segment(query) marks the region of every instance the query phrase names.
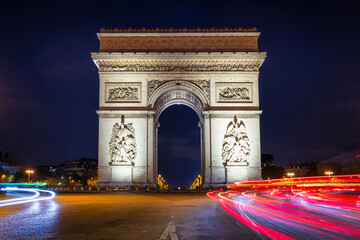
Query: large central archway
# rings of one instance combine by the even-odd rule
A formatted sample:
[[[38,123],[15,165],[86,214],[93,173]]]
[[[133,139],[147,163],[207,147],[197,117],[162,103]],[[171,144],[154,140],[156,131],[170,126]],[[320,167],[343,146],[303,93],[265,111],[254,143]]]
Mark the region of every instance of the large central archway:
[[[166,182],[165,182],[171,189],[181,187],[181,188],[188,187],[201,172],[201,165],[202,147],[200,122],[198,114],[193,109],[186,105],[182,104],[174,104],[167,107],[163,110],[158,118],[157,139],[157,164],[158,176]]]
[[[100,83],[99,106],[99,163],[98,172],[100,185],[124,186],[128,185],[147,186],[156,186],[157,166],[158,121],[161,114],[166,108],[175,104],[183,104],[193,109],[199,117],[199,124],[201,131],[201,164],[204,187],[215,186],[223,186],[237,180],[261,179],[260,154],[260,132],[259,119],[261,112],[259,108],[258,81],[259,69],[265,58],[265,53],[258,52],[257,41],[260,33],[253,29],[225,29],[207,29],[153,30],[149,29],[135,30],[103,30],[99,33],[100,45],[98,53],[92,53],[92,57],[99,70]]]
[[[159,128],[159,119],[163,111],[171,106],[176,105],[184,105],[194,110],[198,116],[199,120],[198,125],[200,132],[200,148],[201,170],[201,175],[204,175],[205,162],[204,161],[204,145],[203,147],[204,140],[203,129],[202,131],[204,119],[203,116],[204,109],[204,105],[209,103],[204,104],[200,98],[196,96],[193,92],[195,92],[196,86],[192,86],[188,82],[176,81],[175,86],[171,86],[171,84],[167,84],[160,89],[156,102],[154,103],[155,121],[156,130],[155,137],[156,148],[155,149],[155,164],[156,174],[158,174],[159,164]],[[189,184],[190,186],[191,181],[190,179]]]

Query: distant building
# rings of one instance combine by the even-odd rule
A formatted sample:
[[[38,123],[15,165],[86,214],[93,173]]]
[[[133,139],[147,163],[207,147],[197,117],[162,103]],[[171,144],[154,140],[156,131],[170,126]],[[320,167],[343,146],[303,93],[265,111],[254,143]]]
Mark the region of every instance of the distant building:
[[[38,167],[40,168],[40,170],[45,173],[48,174],[56,174],[58,169],[58,166],[50,165],[42,165]]]
[[[276,165],[273,163],[274,159],[273,155],[271,154],[261,154],[261,164],[262,168],[272,166]]]
[[[87,174],[92,173],[97,171],[98,161],[97,159],[82,158],[78,160],[69,161],[62,163],[58,166],[56,170],[57,174],[66,177],[81,177]]]
[[[0,167],[5,170],[9,171],[11,174],[15,174],[20,171],[21,171],[21,167],[19,163],[14,160],[10,157],[9,156],[6,152],[4,158],[1,153],[0,156]]]
[[[301,177],[308,176],[309,172],[310,172],[308,164],[304,164],[292,163],[285,167],[284,172],[285,176],[288,176],[288,173],[293,173],[295,174],[294,177]]]

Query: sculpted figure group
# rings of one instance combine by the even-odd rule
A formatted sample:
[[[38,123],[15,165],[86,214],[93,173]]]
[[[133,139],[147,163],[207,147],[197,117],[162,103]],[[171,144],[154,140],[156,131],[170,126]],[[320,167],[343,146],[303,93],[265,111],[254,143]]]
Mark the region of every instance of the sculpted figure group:
[[[122,121],[120,125],[117,123],[113,126],[111,139],[109,143],[109,151],[111,159],[111,163],[116,162],[127,163],[125,162],[133,163],[135,159],[136,155],[136,151],[135,130],[131,123],[126,124]]]
[[[249,139],[247,135],[245,125],[242,121],[238,122],[237,118],[234,116],[234,120],[228,124],[225,136],[224,137],[222,147],[222,159],[224,164],[233,163],[248,163],[250,156],[250,148]]]

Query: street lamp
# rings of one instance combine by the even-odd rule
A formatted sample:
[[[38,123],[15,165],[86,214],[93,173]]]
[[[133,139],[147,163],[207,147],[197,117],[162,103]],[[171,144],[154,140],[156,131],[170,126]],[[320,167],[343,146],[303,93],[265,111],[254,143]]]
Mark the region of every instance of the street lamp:
[[[30,182],[30,175],[35,172],[32,170],[26,170],[26,173],[28,173],[28,182]]]
[[[324,173],[329,176],[330,179],[330,176],[334,173],[331,171],[327,171]]]
[[[290,173],[287,173],[287,177],[288,175],[292,180],[292,177],[296,174],[292,172],[288,172]]]

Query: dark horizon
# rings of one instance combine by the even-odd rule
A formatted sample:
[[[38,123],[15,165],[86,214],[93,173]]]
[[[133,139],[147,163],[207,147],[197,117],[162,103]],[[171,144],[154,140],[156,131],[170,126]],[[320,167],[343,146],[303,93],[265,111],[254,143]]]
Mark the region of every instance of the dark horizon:
[[[79,159],[83,157],[97,158],[98,146],[98,115],[94,112],[98,109],[99,83],[97,69],[89,54],[98,50],[99,41],[96,34],[102,28],[155,28],[240,27],[249,28],[256,27],[261,34],[258,44],[261,52],[267,52],[267,57],[260,70],[259,84],[261,117],[260,121],[262,153],[273,154],[275,164],[285,166],[292,162],[308,162],[321,160],[360,148],[360,86],[358,68],[360,64],[360,31],[359,27],[360,19],[354,4],[334,1],[300,2],[267,1],[245,2],[223,1],[220,6],[216,1],[197,2],[173,1],[164,3],[148,2],[132,2],[125,5],[112,0],[105,4],[99,1],[51,2],[12,1],[0,4],[3,36],[0,40],[2,51],[0,58],[0,150],[7,153],[22,165],[56,165],[64,161]],[[185,127],[191,128],[191,120],[184,122]],[[190,144],[191,152],[196,152],[195,144]],[[169,155],[165,147],[159,154]],[[188,143],[196,139],[191,137]],[[177,147],[178,152],[185,151]],[[170,119],[177,116],[170,114]]]

